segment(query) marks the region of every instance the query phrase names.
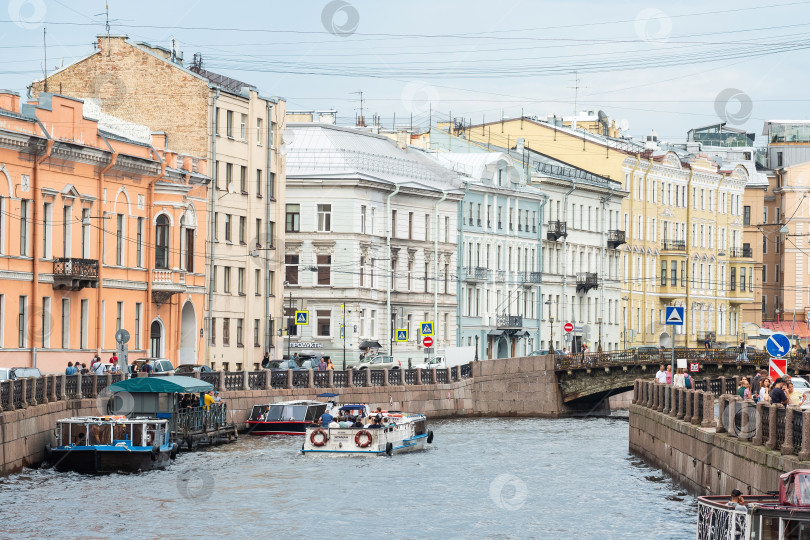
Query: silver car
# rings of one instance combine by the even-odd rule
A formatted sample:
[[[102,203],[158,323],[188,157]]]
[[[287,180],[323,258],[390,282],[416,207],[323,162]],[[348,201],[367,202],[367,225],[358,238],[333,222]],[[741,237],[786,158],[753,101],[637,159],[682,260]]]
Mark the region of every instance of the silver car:
[[[355,368],[360,370],[369,369],[401,369],[401,362],[397,361],[391,356],[374,356],[369,358],[365,358],[358,363]]]

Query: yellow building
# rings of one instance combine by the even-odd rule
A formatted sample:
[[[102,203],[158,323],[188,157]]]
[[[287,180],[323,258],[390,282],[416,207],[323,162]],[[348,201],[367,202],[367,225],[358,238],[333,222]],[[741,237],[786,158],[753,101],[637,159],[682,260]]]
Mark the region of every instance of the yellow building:
[[[516,148],[522,145],[598,175],[618,180],[630,195],[622,204],[622,222],[627,242],[622,248],[621,260],[624,289],[621,318],[624,322],[623,345],[658,345],[667,329],[664,320],[665,306],[686,306],[686,324],[675,339],[677,345],[698,346],[708,337],[714,342],[735,342],[742,333],[742,304],[753,300],[753,264],[750,251],[744,249],[742,235],[742,201],[747,175],[743,166],[725,171],[704,157],[681,158],[677,153],[658,150],[655,138],[650,136],[646,146],[633,141],[603,136],[584,129],[574,129],[559,122],[550,122],[524,117],[457,129],[457,133],[478,143]]]

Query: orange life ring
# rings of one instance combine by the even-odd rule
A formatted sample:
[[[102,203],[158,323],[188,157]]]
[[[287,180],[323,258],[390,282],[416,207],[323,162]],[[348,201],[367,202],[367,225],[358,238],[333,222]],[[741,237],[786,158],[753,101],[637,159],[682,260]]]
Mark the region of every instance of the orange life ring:
[[[365,430],[361,430],[356,433],[355,438],[355,444],[361,448],[366,448],[371,444],[372,440],[372,435],[369,431]],[[366,439],[365,443],[360,443],[360,437],[365,435]]]
[[[329,435],[325,430],[321,429],[317,429],[312,432],[310,437],[310,441],[314,446],[319,447],[323,446],[327,443],[329,439]],[[319,434],[323,437],[316,442],[316,435],[320,435]]]

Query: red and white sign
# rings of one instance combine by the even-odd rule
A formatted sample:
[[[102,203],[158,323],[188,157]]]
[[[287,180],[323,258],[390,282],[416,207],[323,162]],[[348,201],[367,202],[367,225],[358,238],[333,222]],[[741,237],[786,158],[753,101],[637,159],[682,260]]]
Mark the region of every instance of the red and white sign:
[[[769,364],[769,374],[771,379],[775,381],[777,379],[782,377],[786,375],[787,358],[771,358]]]
[[[564,325],[564,330],[569,333],[573,331],[574,329],[574,325],[571,323],[569,322]]]
[[[699,372],[699,363],[691,363],[689,364],[690,368],[690,372],[696,373]]]
[[[426,347],[430,347],[433,345],[433,341],[432,337],[428,336],[425,336],[422,341],[423,341],[423,345]]]

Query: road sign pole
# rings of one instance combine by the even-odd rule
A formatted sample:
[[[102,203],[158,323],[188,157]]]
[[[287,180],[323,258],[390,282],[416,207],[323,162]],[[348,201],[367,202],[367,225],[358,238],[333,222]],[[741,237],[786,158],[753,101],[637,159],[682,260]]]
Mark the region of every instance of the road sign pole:
[[[671,363],[672,377],[671,382],[672,380],[672,386],[674,386],[675,365],[675,358],[674,333],[675,325],[669,325],[670,329],[671,345]]]

